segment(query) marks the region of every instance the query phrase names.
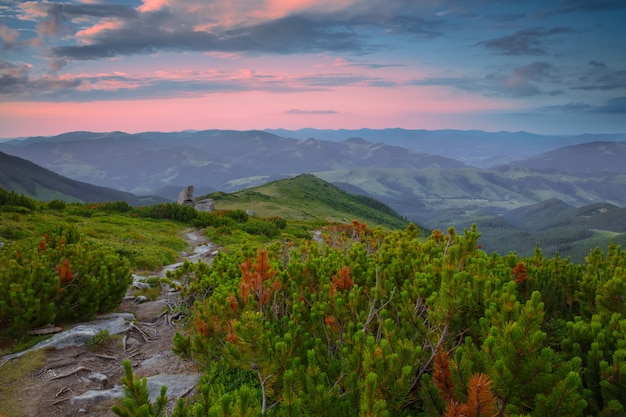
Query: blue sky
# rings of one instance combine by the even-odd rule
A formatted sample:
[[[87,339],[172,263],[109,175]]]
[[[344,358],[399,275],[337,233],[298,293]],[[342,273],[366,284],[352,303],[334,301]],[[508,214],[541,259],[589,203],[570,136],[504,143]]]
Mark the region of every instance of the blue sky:
[[[190,129],[336,128],[483,129],[558,134],[626,132],[626,0],[469,1],[410,0],[260,0],[6,1],[0,1],[0,137],[48,135],[77,130],[170,131]]]

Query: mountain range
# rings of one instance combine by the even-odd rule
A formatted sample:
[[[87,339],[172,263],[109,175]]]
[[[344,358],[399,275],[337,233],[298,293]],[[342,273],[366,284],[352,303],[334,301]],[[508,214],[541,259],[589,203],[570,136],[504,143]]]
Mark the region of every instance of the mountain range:
[[[159,194],[164,187],[194,184],[199,191],[208,192],[213,190],[232,191],[272,180],[309,172],[366,167],[371,168],[401,167],[411,169],[427,167],[449,168],[464,166],[461,162],[448,158],[379,143],[375,144],[359,139],[349,139],[338,143],[314,139],[294,140],[259,131],[215,131],[164,133],[149,132],[132,135],[120,132],[103,133],[75,132],[48,138],[37,137],[0,143],[0,151],[29,160],[51,170],[74,179],[138,194]]]
[[[524,251],[531,251],[537,241],[552,242],[558,227],[568,227],[556,234],[577,233],[571,239],[585,238],[593,245],[598,232],[584,238],[582,229],[623,233],[619,228],[620,217],[614,213],[626,205],[626,166],[620,162],[626,159],[626,135],[541,136],[522,132],[438,131],[412,131],[399,129],[338,131],[306,130],[236,131],[215,130],[166,133],[154,132],[131,134],[120,132],[74,132],[51,137],[34,137],[0,142],[0,151],[31,161],[47,169],[75,180],[138,195],[154,195],[174,201],[183,186],[194,185],[198,195],[220,192],[233,192],[305,173],[311,173],[351,193],[374,198],[388,205],[409,220],[430,229],[452,226],[461,228],[478,223],[485,246],[493,250],[509,249],[503,237],[512,242],[524,242]],[[581,222],[551,223],[551,219],[566,214],[571,218],[578,216],[574,209],[606,203],[601,209],[611,213],[608,220],[596,228]],[[0,185],[36,197],[30,181],[31,187],[16,187],[16,180],[7,181],[7,171],[15,170],[4,163],[0,169]],[[32,166],[14,174],[23,178]],[[548,224],[545,228],[529,228],[528,224]],[[564,249],[557,243],[551,245],[555,251]],[[540,221],[530,214],[534,209],[539,214]],[[559,201],[556,207],[545,202]]]

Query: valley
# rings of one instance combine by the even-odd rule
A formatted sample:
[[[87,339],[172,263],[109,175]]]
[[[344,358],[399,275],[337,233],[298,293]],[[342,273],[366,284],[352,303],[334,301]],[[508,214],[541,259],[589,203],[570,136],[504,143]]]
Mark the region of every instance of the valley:
[[[516,250],[531,255],[537,242],[550,254],[558,253],[581,260],[585,251],[597,244],[606,245],[607,235],[596,230],[614,233],[616,241],[622,241],[619,221],[603,222],[604,229],[562,224],[539,230],[528,230],[510,221],[507,213],[556,199],[573,209],[604,202],[619,209],[626,206],[626,169],[621,162],[626,156],[626,135],[542,136],[523,132],[431,131],[394,129],[328,130],[307,129],[293,130],[233,131],[220,130],[129,134],[121,132],[74,132],[48,138],[36,137],[1,142],[0,151],[6,153],[0,183],[5,187],[43,200],[90,201],[122,200],[141,205],[176,200],[182,186],[194,185],[197,194],[235,193],[308,172],[348,192],[381,201],[405,218],[427,229],[466,228],[475,223],[480,226],[484,247],[490,251]],[[41,173],[26,162],[8,164],[8,155],[31,161],[50,171]],[[89,184],[107,188],[71,196],[66,190],[79,190]],[[61,187],[49,180],[61,175],[80,182]],[[561,244],[555,244],[552,236],[570,236]],[[302,204],[295,195],[291,204]]]

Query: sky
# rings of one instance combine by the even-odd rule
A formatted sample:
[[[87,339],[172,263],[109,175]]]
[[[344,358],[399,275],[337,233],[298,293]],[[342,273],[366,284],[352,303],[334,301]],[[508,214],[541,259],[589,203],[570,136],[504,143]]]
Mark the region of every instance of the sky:
[[[626,133],[626,0],[106,0],[28,1],[0,0],[0,138],[57,134],[78,130],[141,132],[215,129],[316,128],[322,129],[395,128],[418,129],[476,129],[488,131],[523,131],[546,134]]]

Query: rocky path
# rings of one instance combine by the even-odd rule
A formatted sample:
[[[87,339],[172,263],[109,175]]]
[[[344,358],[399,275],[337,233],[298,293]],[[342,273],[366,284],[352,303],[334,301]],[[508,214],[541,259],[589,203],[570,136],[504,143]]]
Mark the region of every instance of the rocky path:
[[[173,403],[176,398],[188,395],[193,391],[198,379],[198,372],[194,365],[181,359],[172,353],[172,341],[177,328],[176,322],[170,319],[168,306],[176,302],[177,295],[164,290],[158,299],[139,303],[132,287],[116,313],[100,317],[94,322],[82,323],[55,335],[35,348],[45,349],[45,364],[31,375],[25,376],[19,400],[24,416],[70,416],[85,415],[98,417],[115,416],[109,409],[124,394],[119,382],[123,374],[122,361],[127,358],[132,361],[135,375],[147,378],[152,398],[156,397],[162,385],[168,385],[168,396]],[[183,257],[195,262],[199,260],[209,263],[216,252],[216,248],[208,242],[201,232],[189,230],[184,237],[194,249],[192,253],[183,253]],[[109,336],[96,346],[87,342],[104,329],[108,330]],[[181,264],[174,264],[154,274],[165,277],[166,270],[175,268]],[[12,360],[11,357],[3,357],[0,361]],[[142,283],[142,277],[135,277],[138,283]]]

